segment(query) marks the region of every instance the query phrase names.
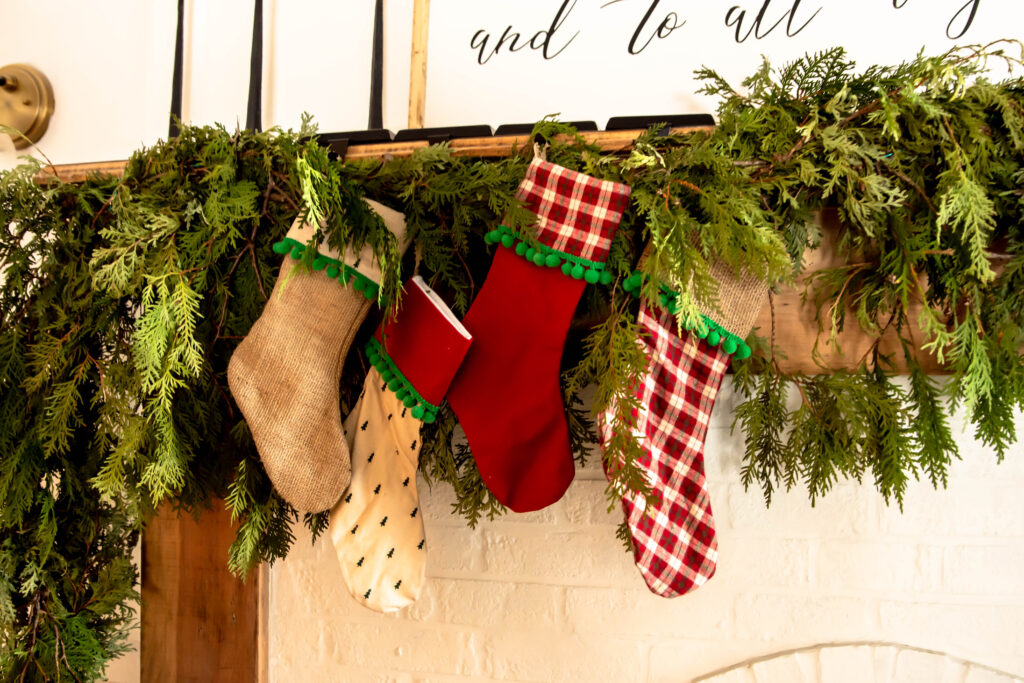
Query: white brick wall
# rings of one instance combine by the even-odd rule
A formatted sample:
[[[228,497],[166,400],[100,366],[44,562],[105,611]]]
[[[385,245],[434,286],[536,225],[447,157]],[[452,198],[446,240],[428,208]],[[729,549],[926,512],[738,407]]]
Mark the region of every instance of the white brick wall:
[[[926,680],[985,681],[1010,680],[964,662],[974,662],[1024,677],[1024,447],[1013,450],[1002,465],[957,425],[963,460],[953,467],[948,491],[933,491],[928,483],[912,486],[902,513],[886,506],[870,485],[843,484],[812,508],[802,490],[778,495],[771,509],[765,509],[758,491],[745,492],[739,481],[741,437],[728,434],[735,398],[727,381],[716,407],[708,441],[708,474],[721,551],[717,575],[691,595],[669,601],[650,594],[614,535],[619,509],[608,514],[599,462],[580,472],[564,499],[545,511],[483,523],[474,532],[449,513],[450,490],[420,488],[429,546],[428,582],[420,602],[398,615],[381,616],[358,606],[348,595],[329,542],[298,542],[287,560],[272,570],[270,603],[270,672],[273,683],[300,681],[685,681],[775,653],[828,643],[895,643],[949,654],[940,667],[916,650],[882,647],[831,648],[761,661],[713,679],[745,682],[785,680],[795,666],[807,680],[850,681]]]

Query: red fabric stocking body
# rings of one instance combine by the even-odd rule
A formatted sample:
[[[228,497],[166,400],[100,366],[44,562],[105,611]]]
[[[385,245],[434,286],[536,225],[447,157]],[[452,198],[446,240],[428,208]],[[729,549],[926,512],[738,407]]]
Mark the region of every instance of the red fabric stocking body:
[[[460,420],[483,481],[500,502],[517,512],[538,510],[559,500],[573,478],[574,468],[559,379],[561,355],[571,319],[585,285],[611,280],[603,268],[616,228],[627,205],[630,188],[619,183],[604,181],[534,158],[516,195],[537,216],[536,231],[538,246],[529,246],[505,226],[487,234],[488,242],[501,244],[484,284],[463,322],[475,340],[447,394],[448,401]]]
[[[575,475],[559,380],[561,355],[571,318],[586,282],[567,278],[556,268],[539,268],[507,249],[500,249],[495,255],[488,279],[463,322],[476,339],[449,391],[448,400],[460,419],[484,482],[497,498],[516,511],[537,510],[561,498]],[[486,397],[479,394],[477,387],[488,389]]]

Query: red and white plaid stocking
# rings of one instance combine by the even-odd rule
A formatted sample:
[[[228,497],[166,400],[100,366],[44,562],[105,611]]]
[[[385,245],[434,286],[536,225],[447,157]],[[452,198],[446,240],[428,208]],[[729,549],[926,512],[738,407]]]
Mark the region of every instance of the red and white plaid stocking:
[[[638,321],[645,336],[642,343],[649,359],[647,371],[637,393],[640,403],[635,425],[636,435],[645,444],[644,455],[638,463],[646,472],[656,503],[648,505],[644,495],[631,492],[623,497],[623,506],[631,534],[636,564],[652,592],[667,597],[682,595],[706,582],[715,572],[718,554],[714,522],[704,474],[703,448],[712,408],[731,356],[720,348],[689,334],[677,335],[676,317],[664,309],[649,306],[645,299],[641,304]]]
[[[719,301],[723,313],[716,316],[723,324],[705,314],[703,328],[678,333],[675,296],[666,294],[663,307],[641,300],[638,321],[642,334],[639,341],[649,362],[635,394],[640,406],[634,415],[633,436],[642,443],[644,454],[638,461],[652,490],[652,503],[643,495],[632,491],[623,496],[623,506],[632,541],[635,562],[650,590],[664,597],[677,597],[702,585],[714,575],[719,553],[711,504],[704,473],[704,445],[712,410],[722,381],[733,354],[745,359],[751,352],[742,338],[749,332],[768,290],[753,277],[738,277],[716,262],[711,271],[720,284]],[[600,424],[605,445],[613,434],[614,405],[606,412]]]

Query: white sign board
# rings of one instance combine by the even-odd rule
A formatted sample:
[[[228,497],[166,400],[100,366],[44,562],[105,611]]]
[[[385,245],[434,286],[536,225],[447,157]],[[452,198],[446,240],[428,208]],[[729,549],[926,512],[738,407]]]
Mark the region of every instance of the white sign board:
[[[923,48],[930,54],[941,54],[956,45],[983,43],[1002,38],[1024,38],[1024,0],[819,0],[605,0],[432,0],[430,7],[426,126],[531,122],[556,112],[562,120],[594,120],[602,127],[610,116],[713,112],[715,102],[699,93],[693,71],[703,65],[716,69],[738,87],[741,80],[759,67],[763,55],[779,66],[804,54],[836,46],[845,47],[859,66],[906,61]]]

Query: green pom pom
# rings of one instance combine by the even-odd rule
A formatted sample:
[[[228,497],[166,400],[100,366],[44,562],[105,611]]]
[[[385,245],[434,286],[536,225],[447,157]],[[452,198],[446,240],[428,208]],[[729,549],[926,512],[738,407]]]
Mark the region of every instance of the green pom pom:
[[[392,377],[391,381],[387,381],[388,387],[391,391],[396,392],[402,385],[400,380],[396,377]]]
[[[327,266],[328,262],[327,258],[323,256],[318,256],[314,259],[313,266],[314,270],[318,271],[322,271]]]
[[[506,234],[501,237],[501,244],[506,248],[511,248],[515,242],[515,238],[510,234]]]
[[[745,343],[739,345],[734,355],[734,358],[742,360],[750,357],[751,353],[750,347]]]
[[[426,423],[431,424],[435,422],[437,416],[435,411],[431,408],[424,411],[423,420]]]
[[[732,337],[728,337],[723,340],[722,347],[723,351],[728,354],[734,354],[737,349],[737,343]]]
[[[628,292],[632,292],[639,289],[642,285],[643,281],[643,277],[641,273],[635,272],[624,282],[624,289]]]
[[[588,269],[585,273],[584,279],[587,283],[592,284],[597,284],[600,279],[600,272],[595,269]]]
[[[326,274],[331,278],[336,278],[339,273],[339,269],[337,265],[332,264],[326,268]]]
[[[410,393],[402,399],[404,407],[411,408],[417,404],[416,398]]]
[[[272,249],[276,254],[283,255],[287,253],[290,249],[290,245],[286,240],[281,240],[273,245]]]
[[[304,251],[304,245],[296,245],[292,247],[291,254],[292,258],[297,260],[301,258]]]
[[[411,413],[414,419],[423,420],[425,414],[425,410],[423,405],[417,405],[412,408]]]
[[[520,242],[515,245],[515,253],[520,256],[522,256],[526,253],[527,247],[525,243]]]
[[[718,331],[712,329],[707,336],[706,340],[709,345],[713,346],[717,346],[721,340],[721,336]]]
[[[533,255],[533,260],[534,264],[538,266],[543,266],[546,262],[546,257],[542,252],[538,251]]]
[[[361,291],[360,292],[364,290],[366,286],[366,282],[361,278],[355,276],[353,284],[353,288],[357,291]]]
[[[561,260],[557,254],[550,253],[545,256],[545,263],[547,267],[556,267],[560,264]]]
[[[524,255],[527,260],[533,260],[536,253],[536,250],[532,247],[527,247],[525,251]]]
[[[571,276],[571,272],[573,264],[567,261],[562,264],[561,270],[563,274],[567,276]]]
[[[385,369],[381,374],[382,379],[384,382],[389,383],[396,378],[394,372],[389,369]]]
[[[575,279],[582,279],[584,276],[584,270],[583,266],[579,264],[575,264],[571,270],[571,276]]]
[[[704,325],[698,324],[691,332],[698,338],[703,339],[707,338],[710,331],[710,329],[706,324]]]
[[[372,283],[367,283],[363,294],[367,300],[373,301],[377,298],[379,290],[377,286]]]
[[[662,306],[668,309],[671,307],[672,298],[666,293],[659,294],[659,300]]]
[[[485,242],[489,244],[493,244],[497,242],[501,239],[501,231],[496,229],[490,231],[485,234]]]
[[[603,285],[607,285],[611,283],[613,278],[611,273],[607,271],[600,271],[600,283]]]

